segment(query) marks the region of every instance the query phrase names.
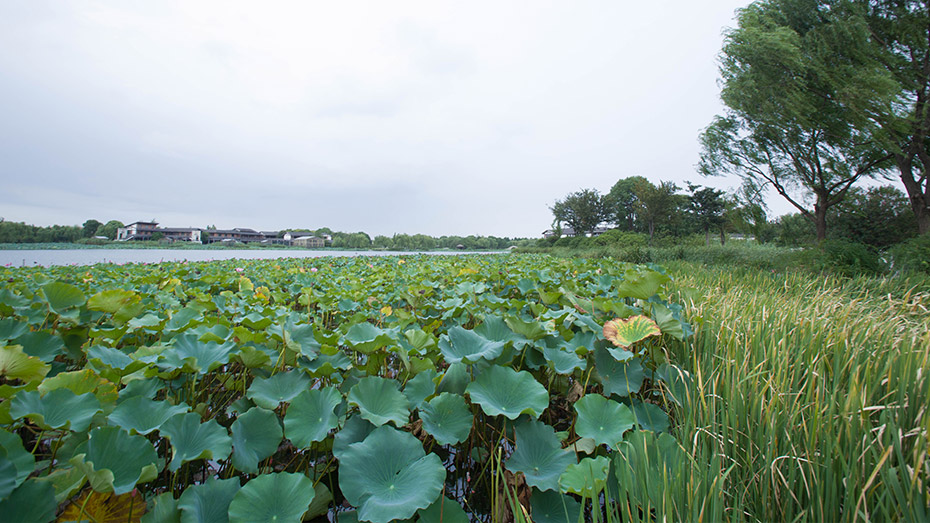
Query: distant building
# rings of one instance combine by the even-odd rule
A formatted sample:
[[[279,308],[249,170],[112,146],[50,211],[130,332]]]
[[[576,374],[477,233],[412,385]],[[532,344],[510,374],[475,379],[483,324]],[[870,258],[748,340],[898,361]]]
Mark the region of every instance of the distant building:
[[[593,237],[599,236],[609,230],[606,226],[598,226],[593,229],[593,231],[586,236]],[[572,237],[576,235],[574,230],[572,227],[566,226],[561,229],[561,237]],[[543,238],[549,238],[557,236],[557,230],[550,229],[542,232]]]
[[[302,247],[311,248],[321,248],[325,246],[325,239],[315,236],[302,236],[291,240],[291,245]]]
[[[202,235],[202,230],[198,228],[158,228],[155,232],[161,232],[166,240],[173,241],[181,241],[195,243],[202,243],[201,239]]]
[[[116,241],[138,240],[149,240],[154,233],[158,230],[156,222],[134,222],[124,227],[119,228],[118,227]]]

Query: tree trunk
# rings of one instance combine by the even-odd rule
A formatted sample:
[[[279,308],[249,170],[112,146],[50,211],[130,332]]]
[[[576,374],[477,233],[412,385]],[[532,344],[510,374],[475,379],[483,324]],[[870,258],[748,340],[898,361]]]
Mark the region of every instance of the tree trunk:
[[[720,237],[721,246],[725,246],[726,240],[726,236],[725,229],[721,227],[719,231]]]
[[[652,240],[654,235],[654,221],[650,220],[648,224],[648,229],[650,241],[650,244]]]
[[[816,228],[816,235],[818,244],[822,244],[826,238],[826,223],[827,207],[818,202],[814,207],[814,220]]]
[[[705,226],[705,246],[709,248],[710,242],[710,234],[709,232],[710,228],[709,226]]]
[[[900,177],[905,187],[910,206],[915,215],[918,227],[919,234],[930,234],[930,181],[923,181],[927,185],[926,190],[922,190],[921,184],[915,179],[913,171],[913,162],[914,158],[911,156],[896,156],[896,162],[900,173]]]

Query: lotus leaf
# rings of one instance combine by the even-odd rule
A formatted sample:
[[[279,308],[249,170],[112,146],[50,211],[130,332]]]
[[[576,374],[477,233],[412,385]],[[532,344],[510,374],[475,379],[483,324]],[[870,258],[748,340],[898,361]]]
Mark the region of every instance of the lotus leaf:
[[[304,516],[305,521],[327,514],[330,509],[329,505],[334,499],[333,495],[324,482],[318,482],[314,487],[315,494]]]
[[[239,470],[250,473],[257,473],[259,462],[273,454],[278,448],[284,435],[277,416],[274,412],[258,407],[254,407],[238,417],[230,427],[233,447],[232,460],[233,465]]]
[[[617,286],[617,292],[620,297],[628,297],[645,300],[656,294],[661,287],[663,285],[671,279],[668,276],[648,268],[632,268],[623,273],[623,279]]]
[[[100,427],[90,431],[88,440],[76,448],[76,454],[71,463],[82,470],[90,482],[93,489],[99,492],[112,492],[118,496],[132,491],[137,483],[150,481],[157,476],[157,454],[151,443],[143,436],[131,436],[128,432],[116,427]]]
[[[252,479],[238,491],[229,506],[229,521],[233,523],[238,522],[249,523],[254,522],[289,521],[300,522],[315,496],[313,480],[302,474],[281,472],[261,475]]]
[[[442,496],[427,508],[419,510],[417,514],[420,522],[455,523],[469,523],[470,520],[467,514],[459,504],[445,496]]]
[[[176,369],[182,369],[200,374],[205,374],[229,362],[230,354],[236,346],[232,343],[220,344],[212,342],[202,342],[198,340],[196,335],[182,335],[175,338],[173,346],[161,353],[158,364],[160,367],[171,370]]]
[[[469,364],[473,364],[480,360],[492,360],[500,355],[506,343],[492,341],[472,331],[456,326],[449,329],[447,334],[440,339],[439,347],[446,362],[451,363],[463,362]]]
[[[181,523],[181,513],[178,504],[178,500],[175,499],[173,493],[167,492],[154,497],[151,508],[146,514],[141,517],[140,523]]]
[[[49,522],[54,520],[58,504],[55,500],[55,492],[53,486],[48,482],[39,481],[35,479],[31,479],[24,482],[9,495],[6,499],[0,500],[0,512],[4,521],[15,522]]]
[[[363,441],[376,427],[359,416],[351,416],[347,420],[343,428],[334,435],[333,453],[336,458],[341,460],[345,452],[351,444]]]
[[[338,417],[335,412],[336,407],[342,403],[343,397],[335,387],[326,387],[322,389],[305,390],[293,399],[284,418],[285,433],[288,439],[299,448],[307,448],[314,442],[323,441],[328,435],[330,431],[338,426]]]
[[[556,491],[534,491],[530,497],[533,523],[568,523],[579,521],[581,516],[583,507],[579,502],[570,496],[562,494]]]
[[[367,322],[364,322],[353,325],[349,329],[345,336],[345,341],[354,349],[365,354],[368,354],[380,348],[397,343],[397,340],[388,332],[379,328],[372,324]]]
[[[573,451],[562,449],[561,444],[552,427],[536,420],[528,420],[527,422],[518,424],[515,428],[516,448],[505,464],[506,468],[513,472],[522,472],[528,485],[544,491],[549,490],[558,490],[560,476],[568,466],[575,464],[576,460]]]
[[[184,490],[179,499],[177,504],[181,512],[180,520],[184,523],[189,522],[216,523],[229,521],[229,514],[230,504],[240,489],[239,480],[235,478],[220,480],[212,478],[205,483],[198,485],[193,485]]]
[[[24,353],[22,347],[17,345],[0,347],[0,376],[4,377],[11,380],[21,380],[27,382],[41,381],[47,374],[51,367],[35,357],[31,357]]]
[[[309,389],[311,380],[303,371],[294,370],[276,374],[268,378],[255,378],[245,395],[257,405],[272,410],[278,407],[281,402],[289,402],[303,391]]]
[[[87,430],[94,415],[101,410],[100,401],[91,393],[77,395],[69,389],[56,389],[43,396],[37,391],[22,391],[11,400],[10,413],[14,419],[28,417],[41,427],[45,429],[68,429],[78,432]]]
[[[27,323],[21,322],[13,318],[0,319],[0,340],[11,340],[29,332],[29,326]]]
[[[599,494],[606,486],[609,471],[610,461],[605,455],[594,458],[584,458],[579,463],[570,465],[562,474],[559,479],[560,492],[577,494],[584,497],[593,498]]]
[[[502,415],[512,420],[525,413],[534,418],[538,417],[549,405],[549,398],[548,393],[544,387],[534,379],[533,375],[526,371],[518,372],[508,367],[495,366],[487,369],[479,375],[474,382],[470,383],[466,389],[473,403],[479,404],[484,412],[490,416]]]
[[[535,321],[526,321],[516,316],[508,316],[504,318],[506,324],[512,331],[518,335],[533,341],[543,338],[548,334],[548,330],[545,324]]]
[[[644,371],[639,358],[630,359],[622,362],[617,361],[607,350],[596,350],[595,355],[595,366],[598,378],[604,389],[606,395],[616,394],[622,398],[638,392],[642,386],[644,378]]]
[[[643,315],[639,315],[624,319],[619,318],[606,322],[603,328],[603,333],[604,337],[618,347],[628,348],[634,344],[651,336],[660,336],[662,333],[655,321]]]
[[[668,414],[659,406],[652,403],[648,403],[635,399],[632,403],[632,409],[638,425],[640,429],[657,433],[668,432],[670,425]]]
[[[81,469],[77,467],[69,467],[67,468],[59,468],[47,475],[36,478],[40,481],[49,483],[53,486],[55,493],[55,499],[56,503],[61,503],[75,495],[84,485],[87,481],[87,477]]]
[[[543,354],[549,365],[557,374],[569,375],[573,374],[575,370],[584,370],[587,365],[587,360],[579,357],[576,353],[556,348],[542,347]]]
[[[148,434],[158,429],[169,419],[174,416],[188,411],[187,405],[183,404],[175,406],[165,401],[154,401],[141,396],[134,396],[120,403],[109,416],[109,422],[129,431],[141,434]]]
[[[50,363],[58,356],[64,354],[65,346],[61,337],[49,333],[45,331],[27,332],[13,340],[11,344],[20,345],[28,356],[36,357],[46,363]]]
[[[18,485],[17,480],[17,473],[15,464],[11,460],[7,458],[5,449],[0,446],[0,499],[4,499],[9,496]]]
[[[413,408],[419,408],[427,398],[434,395],[436,391],[436,383],[433,381],[438,375],[435,370],[428,369],[419,373],[407,382],[404,387],[403,392]]]
[[[292,343],[296,343],[299,347],[298,352],[303,355],[311,359],[315,358],[320,354],[321,344],[316,340],[313,326],[308,324],[295,326],[291,325],[287,333]]]
[[[456,363],[450,365],[442,375],[437,386],[437,393],[447,392],[460,395],[464,393],[470,380],[467,365],[463,363]]]
[[[203,458],[219,460],[227,458],[231,450],[231,439],[224,428],[213,419],[201,424],[200,414],[195,413],[177,414],[161,425],[160,432],[170,440],[173,450],[173,456],[168,468],[172,471],[176,471],[185,462]]]
[[[144,309],[138,294],[132,291],[121,289],[108,289],[99,292],[89,298],[87,302],[87,308],[91,310],[101,311],[111,313],[115,321],[122,324],[130,320],[140,313]]]
[[[79,371],[61,372],[50,378],[45,379],[38,387],[38,391],[43,394],[58,389],[68,389],[76,394],[93,393],[101,403],[106,411],[108,406],[115,404],[118,398],[118,394],[115,384],[101,377],[91,369],[84,369]]]
[[[449,393],[442,393],[431,400],[421,410],[420,417],[423,422],[423,429],[434,437],[440,445],[452,445],[466,440],[472,428],[473,416],[462,396]]]
[[[73,285],[61,282],[52,282],[42,287],[42,293],[48,306],[50,311],[64,318],[76,319],[77,315],[75,309],[81,306],[87,301],[85,296],[80,289]]]
[[[117,380],[124,374],[128,374],[145,367],[145,363],[133,359],[119,350],[102,346],[96,345],[87,349],[87,359],[95,364],[95,366],[102,365],[111,369],[119,371],[116,378],[111,378]]]
[[[386,523],[396,519],[410,518],[418,509],[427,508],[441,495],[446,472],[438,455],[425,453],[420,442],[411,435],[388,426],[381,426],[376,429],[361,442],[351,444],[344,452],[339,464],[339,485],[348,502],[358,508],[359,519],[376,523]]]
[[[183,330],[189,327],[196,320],[202,317],[202,311],[192,307],[185,307],[173,313],[164,326],[164,330],[170,332],[175,332]],[[193,339],[197,339],[195,335]]]
[[[9,477],[15,482],[15,486],[21,485],[35,469],[35,459],[32,454],[25,450],[22,440],[18,435],[10,433],[4,430],[0,430],[0,449],[12,466],[12,475]]]
[[[398,384],[395,380],[391,380],[375,376],[369,376],[362,379],[350,389],[348,396],[349,404],[357,406],[362,417],[376,426],[380,426],[390,421],[397,426],[403,426],[408,422],[409,414],[409,401],[398,389]]]
[[[575,424],[575,431],[579,436],[593,439],[596,443],[614,447],[623,439],[623,434],[628,430],[632,429],[636,422],[634,414],[627,406],[608,399],[598,394],[587,394],[573,405],[578,415]]]

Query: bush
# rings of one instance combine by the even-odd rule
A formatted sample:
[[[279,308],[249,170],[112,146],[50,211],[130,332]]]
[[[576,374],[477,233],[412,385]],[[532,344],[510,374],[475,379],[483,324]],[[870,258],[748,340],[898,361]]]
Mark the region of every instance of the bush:
[[[930,235],[924,234],[899,244],[891,248],[892,265],[895,270],[899,270],[903,272],[921,272],[930,274]]]
[[[615,229],[611,229],[598,236],[591,239],[594,245],[605,246],[616,246],[624,248],[637,246],[640,247],[646,247],[648,243],[648,238],[646,235]]]
[[[886,268],[875,250],[863,244],[842,240],[829,240],[823,243],[823,250],[821,258],[821,269],[830,271],[843,276],[873,275],[885,272]]]

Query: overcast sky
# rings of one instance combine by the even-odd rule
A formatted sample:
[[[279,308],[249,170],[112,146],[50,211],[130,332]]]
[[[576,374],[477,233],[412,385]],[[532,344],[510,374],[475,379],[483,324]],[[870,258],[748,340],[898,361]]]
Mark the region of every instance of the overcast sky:
[[[734,12],[749,1],[724,0],[692,1],[361,2],[131,1],[28,1],[0,3],[0,217],[37,224],[79,224],[86,219],[132,221],[154,219],[166,226],[249,227],[264,230],[304,227],[386,234],[537,236],[551,224],[550,204],[582,187],[607,192],[618,179],[633,175],[726,188],[738,186],[737,180],[701,178],[696,172],[699,133],[720,110],[717,63],[724,28],[734,26]],[[789,210],[773,201],[775,213]]]

